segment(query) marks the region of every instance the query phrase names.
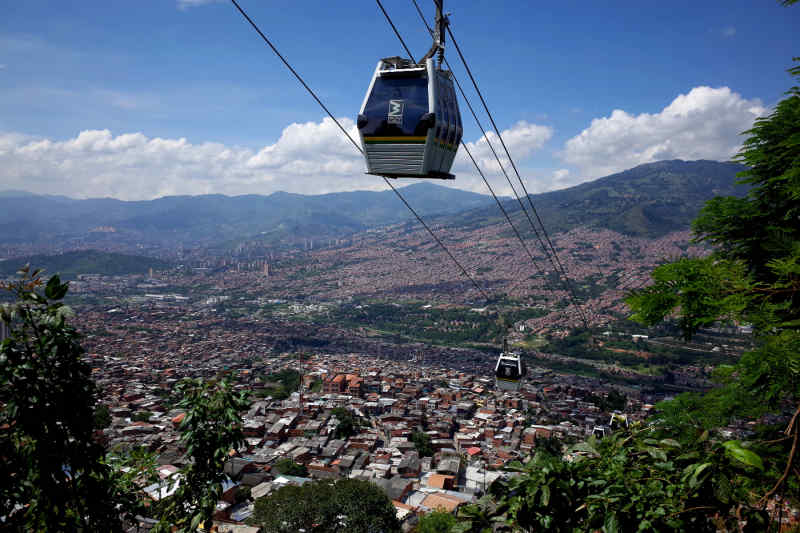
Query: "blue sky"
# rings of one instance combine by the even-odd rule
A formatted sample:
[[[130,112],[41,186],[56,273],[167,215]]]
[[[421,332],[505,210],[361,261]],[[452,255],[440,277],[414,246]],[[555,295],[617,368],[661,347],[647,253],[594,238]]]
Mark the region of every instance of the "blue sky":
[[[0,21],[0,190],[10,188],[77,196],[114,196],[131,200],[168,194],[301,192],[311,193],[382,187],[382,181],[363,175],[363,165],[324,120],[322,112],[227,1],[188,0],[44,2],[7,3]],[[777,2],[562,2],[448,1],[453,28],[497,120],[532,192],[566,186],[649,161],[670,157],[728,159],[742,140],[736,135],[777,102],[792,82],[786,71],[793,55],[799,55],[800,7],[784,8]],[[402,53],[402,48],[373,1],[241,1],[244,7],[338,117],[354,118],[378,58]],[[417,57],[426,50],[430,42],[410,0],[384,0],[384,4]],[[462,104],[466,135],[493,181],[505,193],[481,136]],[[459,159],[457,186],[485,193],[472,170]],[[447,53],[458,77],[467,82],[452,45]],[[432,1],[418,0],[431,17]]]

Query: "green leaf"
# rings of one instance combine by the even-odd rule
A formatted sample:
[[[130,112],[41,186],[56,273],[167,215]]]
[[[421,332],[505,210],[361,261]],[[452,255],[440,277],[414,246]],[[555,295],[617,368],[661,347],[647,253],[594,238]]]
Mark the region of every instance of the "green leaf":
[[[681,446],[679,442],[673,439],[669,438],[665,438],[658,442],[663,446],[666,446],[674,448],[680,448]]]
[[[701,484],[703,480],[700,479],[700,475],[712,465],[712,463],[704,463],[700,464],[693,465],[693,472],[689,481],[690,488],[694,489]]]
[[[611,512],[607,514],[604,521],[603,530],[604,533],[619,533],[619,524],[618,519],[616,513]]]
[[[722,444],[727,454],[738,461],[748,466],[756,468],[763,471],[764,467],[761,457],[752,451],[743,447],[739,441],[730,440]]]
[[[453,533],[466,533],[472,530],[472,521],[464,521],[458,523],[451,527],[450,532]]]
[[[541,496],[540,498],[541,504],[545,507],[549,505],[551,491],[549,485],[542,485],[540,488],[541,492]]]
[[[723,475],[721,475],[715,479],[714,486],[714,493],[717,498],[722,502],[726,504],[730,502],[733,491],[732,485],[727,477]]]
[[[48,299],[55,299],[55,295],[57,290],[59,289],[60,281],[58,276],[54,274],[49,280],[45,288],[45,294]]]
[[[571,448],[575,451],[580,451],[587,452],[595,456],[599,456],[600,455],[597,449],[588,442],[581,442],[577,444]]]
[[[647,450],[650,456],[663,462],[667,462],[667,457],[666,453],[662,450],[658,448],[648,447]]]

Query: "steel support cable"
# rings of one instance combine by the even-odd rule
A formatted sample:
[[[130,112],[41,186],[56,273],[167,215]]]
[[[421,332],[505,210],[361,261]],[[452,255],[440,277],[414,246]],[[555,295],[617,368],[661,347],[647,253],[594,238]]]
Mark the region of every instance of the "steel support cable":
[[[354,140],[314,92],[306,83],[303,79],[280,53],[273,44],[258,27],[255,23],[240,6],[236,0],[230,0],[241,14],[250,24],[277,56],[321,107],[336,124],[339,128],[347,137],[356,149],[363,154],[363,150]]]
[[[407,53],[412,62],[416,64],[414,57],[409,48],[406,44],[392,20],[389,16],[387,12],[384,8],[380,0],[376,0],[378,6],[384,15],[388,23],[389,23],[395,34],[400,41]]]
[[[414,215],[436,241],[445,251],[456,265],[460,268],[463,274],[472,282],[475,287],[482,295],[487,302],[491,300],[475,280],[457,260],[449,250],[435,234],[399,192],[385,176],[384,179],[398,197]]]
[[[278,50],[241,7],[236,0],[231,0],[234,6],[290,71],[306,90],[335,123],[350,141],[359,153],[364,154],[362,149],[303,79]],[[384,180],[410,211],[414,214],[418,221],[422,224],[432,237],[471,282],[486,300],[490,302],[490,299],[484,291],[480,287],[475,280],[457,260],[449,250],[404,198],[400,192],[394,187],[386,177],[383,177]]]
[[[546,245],[542,239],[538,230],[523,204],[508,174],[487,133],[479,119],[471,103],[459,81],[453,72],[453,70],[446,58],[444,60],[446,66],[453,74],[453,78],[476,123],[481,131],[502,172],[514,195],[530,225],[544,253],[546,259],[548,259],[553,269],[559,275],[559,279],[563,276],[567,283],[562,283],[574,305],[578,308],[578,312],[581,317],[584,324],[588,329],[588,324],[582,311],[577,304],[574,292],[569,284],[569,279],[563,266],[562,267],[559,260],[558,265],[554,262]],[[416,0],[412,0],[419,15],[429,33],[433,32]],[[476,88],[477,90],[477,85],[464,59],[459,50],[461,57]],[[488,113],[488,109],[482,96],[479,91],[479,95]],[[495,126],[499,139],[503,142],[498,130]],[[513,165],[510,155],[506,149],[509,160]],[[553,255],[558,261],[558,258],[553,248]],[[541,274],[541,269],[534,263]],[[527,195],[527,190],[524,189],[524,183],[523,188]],[[543,224],[541,229],[545,231]],[[521,178],[519,183],[522,183]],[[550,243],[551,247],[552,249],[552,243]]]
[[[489,118],[513,169],[528,200],[530,206],[535,215],[559,268],[565,279],[574,304],[575,304],[587,330],[588,328],[588,323],[581,308],[575,303],[576,297],[572,285],[560,260],[553,244],[549,236],[538,212],[535,208],[526,187],[505,143],[498,127],[494,119],[471,71],[452,31],[448,25],[446,29],[449,34],[460,58]]]
[[[448,26],[447,30],[450,35],[458,54],[477,93],[487,115],[498,137],[519,182],[527,198],[532,211],[535,215],[559,268],[569,284],[569,279],[546,229],[537,210],[533,204],[527,189],[504,141],[497,125],[480,90],[469,66],[457,42],[451,29]],[[572,292],[571,286],[569,291]]]
[[[630,290],[631,286],[639,282],[639,278],[643,273],[638,271],[643,267],[636,267],[630,271],[619,274],[617,278],[616,287],[617,290]],[[636,244],[631,237],[629,240],[630,244],[629,251],[633,252],[633,246]]]
[[[520,206],[526,215],[547,258],[549,258],[547,250],[525,208],[498,155],[458,79],[453,72],[447,58],[443,58],[444,63],[451,72],[454,80],[473,117],[481,131]],[[498,206],[516,235],[540,276],[544,277],[544,273],[527,246],[502,204],[497,197],[481,169],[462,139],[461,145],[467,153],[470,159],[492,195]],[[433,30],[428,23],[416,0],[412,0],[421,19],[429,33],[433,36]],[[524,279],[510,286],[507,292],[513,290],[524,281]],[[554,263],[553,268],[557,270]]]
[[[519,240],[524,250],[537,270],[540,276],[544,277],[544,273],[536,262],[532,254],[528,248],[504,207],[496,195],[493,189],[468,148],[462,139],[461,145],[474,165],[479,174],[486,185],[495,201]],[[512,285],[505,292],[509,293],[524,281],[526,281],[523,277],[523,279]]]
[[[498,164],[522,209],[526,215],[528,215],[494,147],[464,91],[458,79],[455,75],[448,61],[444,57],[444,63],[453,75],[453,78],[459,90],[473,117],[481,131]],[[510,218],[505,209],[499,201],[492,188],[489,184],[482,171],[465,144],[462,139],[461,143],[481,177],[522,244],[540,275],[545,275],[536,262]],[[433,34],[433,30],[428,24],[416,0],[412,0],[422,21],[425,25],[429,33]],[[529,220],[536,235],[545,252],[545,258],[549,257],[547,250],[530,218]],[[556,269],[555,265],[552,266]]]
[[[562,277],[567,281],[562,282],[569,298],[578,311],[584,325],[588,328],[588,323],[582,310],[577,302],[577,298],[569,282],[568,275],[560,262],[553,246],[540,219],[539,220],[542,230],[545,234],[552,250],[552,254],[556,259],[558,265],[554,262],[549,251],[538,230],[523,204],[514,186],[487,133],[479,119],[471,103],[448,61],[444,57],[444,62],[447,67],[453,74],[453,78],[476,123],[481,131],[502,172],[531,227],[544,253],[546,260],[547,258],[561,280]],[[417,12],[429,33],[433,32],[416,0],[412,0]],[[505,148],[502,138],[491,116],[488,112],[488,108],[479,90],[478,93],[485,108],[491,119],[500,140]],[[477,91],[477,85],[465,60],[459,49],[459,54]],[[531,255],[531,258],[538,271],[543,275],[543,273]],[[506,153],[510,162],[516,171],[514,164],[506,148]],[[474,159],[472,161],[483,178],[483,175]],[[524,186],[518,172],[517,176],[527,195],[527,191]],[[509,222],[519,237],[519,234],[514,227],[509,217]],[[534,212],[538,219],[538,214],[534,208]],[[525,247],[525,244],[520,236],[520,240]],[[462,145],[466,147],[462,140]],[[505,210],[501,207],[505,215]],[[529,203],[530,198],[528,194]]]
[[[492,196],[519,240],[523,248],[536,268],[539,274],[543,276],[544,273],[536,262],[532,254],[525,243],[506,210],[502,205],[488,181],[467,146],[462,139],[461,145],[474,165],[479,174],[489,190]]]

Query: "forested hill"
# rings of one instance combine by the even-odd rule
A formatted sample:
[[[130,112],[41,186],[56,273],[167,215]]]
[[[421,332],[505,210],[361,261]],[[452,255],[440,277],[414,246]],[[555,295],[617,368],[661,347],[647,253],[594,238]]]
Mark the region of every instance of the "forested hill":
[[[746,186],[736,185],[736,174],[746,168],[742,165],[730,162],[669,160],[646,164],[615,174],[569,188],[530,196],[549,233],[556,233],[580,226],[610,229],[624,234],[645,237],[659,237],[671,232],[687,229],[705,202],[715,196],[741,196],[747,192]],[[458,214],[453,222],[468,227],[496,222],[501,216],[496,207]],[[530,230],[520,211],[519,204],[515,200],[506,202],[507,209],[514,213],[522,231]]]
[[[65,280],[73,279],[80,274],[92,274],[115,275],[140,274],[146,273],[151,268],[158,270],[169,268],[170,264],[153,258],[116,253],[111,253],[94,250],[83,250],[54,255],[37,255],[0,261],[0,277],[13,277],[20,268],[28,264],[35,268],[45,269],[46,274],[58,274]]]

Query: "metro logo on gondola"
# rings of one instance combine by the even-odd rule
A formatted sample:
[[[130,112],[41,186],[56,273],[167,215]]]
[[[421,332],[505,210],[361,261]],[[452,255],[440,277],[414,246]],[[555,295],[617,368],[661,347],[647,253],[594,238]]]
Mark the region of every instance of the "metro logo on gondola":
[[[387,118],[387,122],[390,124],[395,124],[402,125],[403,120],[404,100],[389,100],[389,110]]]

